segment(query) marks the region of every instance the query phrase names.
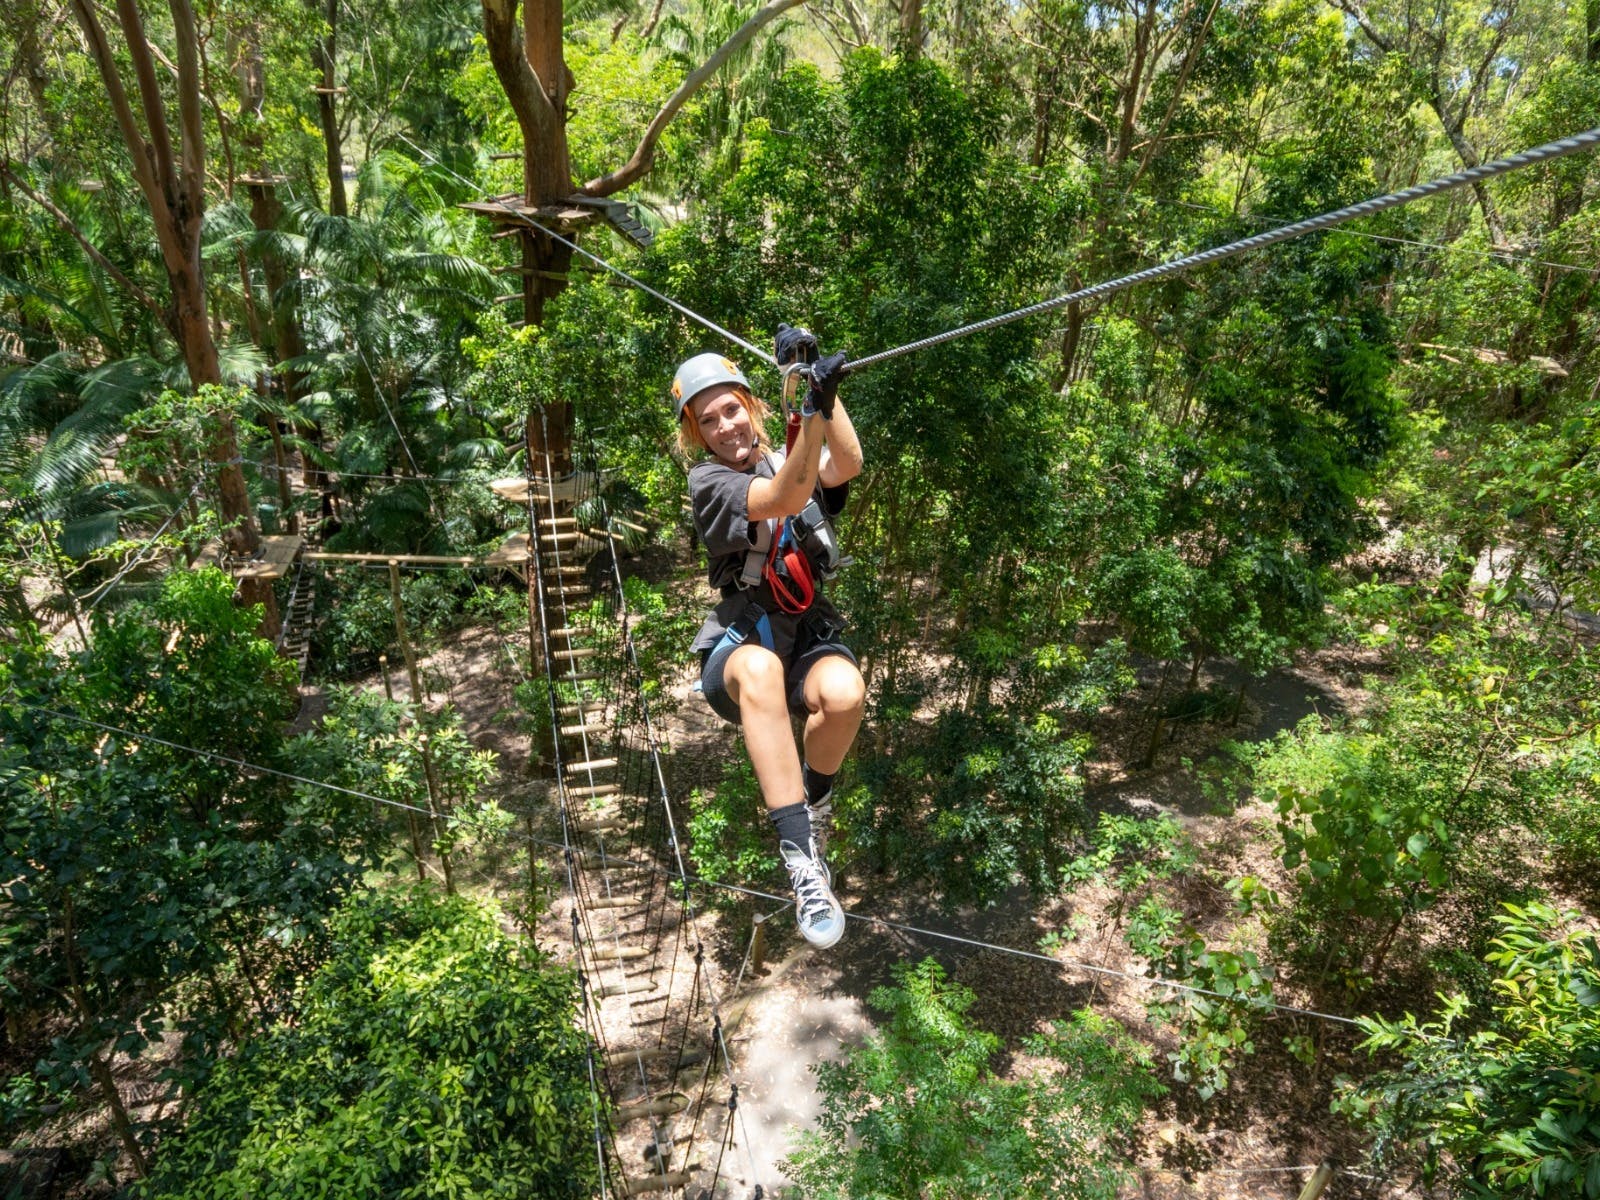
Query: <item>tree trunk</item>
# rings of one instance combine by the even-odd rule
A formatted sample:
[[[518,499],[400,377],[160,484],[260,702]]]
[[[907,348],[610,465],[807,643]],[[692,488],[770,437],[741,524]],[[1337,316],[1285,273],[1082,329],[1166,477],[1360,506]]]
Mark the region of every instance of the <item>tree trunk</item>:
[[[922,6],[922,0],[899,0],[898,5],[899,26],[897,51],[906,61],[915,61],[921,57],[924,37]]]
[[[318,117],[324,142],[326,171],[329,188],[329,214],[343,218],[349,216],[343,173],[342,139],[337,117],[336,102],[336,36],[339,0],[326,0],[322,6],[321,16],[326,28],[322,36],[312,43],[311,56],[313,64],[320,74],[317,96]],[[315,2],[311,1],[311,12],[316,13]]]

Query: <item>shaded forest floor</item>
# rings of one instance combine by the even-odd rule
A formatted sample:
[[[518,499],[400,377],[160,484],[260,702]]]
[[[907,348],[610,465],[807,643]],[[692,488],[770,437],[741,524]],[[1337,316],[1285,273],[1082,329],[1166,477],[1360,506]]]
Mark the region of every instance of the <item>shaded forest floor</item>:
[[[874,1027],[867,996],[890,981],[893,964],[932,956],[979,997],[970,1017],[1004,1040],[1002,1071],[1019,1073],[1033,1066],[1022,1049],[1024,1039],[1086,1004],[1116,1018],[1155,1053],[1158,1075],[1170,1088],[1135,1135],[1135,1180],[1124,1194],[1154,1198],[1295,1196],[1314,1165],[1328,1158],[1346,1165],[1326,1195],[1372,1197],[1426,1195],[1408,1181],[1385,1181],[1358,1175],[1364,1148],[1328,1112],[1334,1077],[1363,1069],[1356,1030],[1306,1018],[1275,1016],[1257,1034],[1258,1054],[1238,1061],[1230,1088],[1208,1101],[1170,1076],[1171,1029],[1146,1020],[1141,984],[1093,975],[1070,964],[1077,961],[1138,976],[1147,972],[1120,936],[1122,897],[1106,885],[1088,885],[1042,905],[1020,887],[988,909],[948,912],[925,895],[896,891],[892,879],[865,875],[844,880],[840,900],[854,913],[1036,954],[1047,935],[1068,933],[1054,953],[1062,965],[854,921],[839,948],[814,953],[794,936],[790,912],[776,910],[765,964],[740,974],[750,947],[749,911],[706,910],[699,927],[724,997],[739,980],[738,1024],[730,1023],[744,1135],[759,1181],[771,1195],[796,1129],[812,1125],[820,1105],[810,1064],[860,1042]],[[1174,722],[1150,766],[1133,766],[1148,748],[1149,726],[1143,715],[1158,682],[1154,670],[1143,671],[1138,689],[1094,720],[1095,750],[1085,769],[1091,822],[1099,812],[1172,816],[1192,839],[1199,860],[1176,884],[1183,914],[1211,941],[1238,947],[1231,898],[1222,881],[1244,873],[1280,877],[1257,829],[1271,815],[1264,804],[1232,805],[1205,784],[1205,766],[1227,741],[1264,741],[1310,717],[1353,716],[1368,701],[1362,677],[1383,667],[1375,652],[1339,645],[1300,656],[1292,666],[1251,683],[1237,720]],[[455,702],[475,742],[503,754],[500,790],[508,807],[538,807],[549,784],[527,777],[527,741],[506,720],[512,680],[497,638],[469,629],[422,663],[437,698]],[[695,695],[687,670],[669,689],[677,704],[666,722],[668,786],[684,820],[692,787],[714,786],[737,742]],[[526,886],[525,856],[516,851],[480,856],[467,871],[467,882],[514,904]],[[562,954],[570,936],[560,904],[541,921],[540,941]],[[1239,669],[1219,662],[1201,673],[1200,686],[1220,693],[1238,688]],[[1296,1035],[1313,1037],[1319,1052],[1314,1065],[1305,1067],[1283,1045]],[[1279,1002],[1316,1007],[1315,999],[1280,984]],[[559,856],[541,853],[541,869],[551,878]]]

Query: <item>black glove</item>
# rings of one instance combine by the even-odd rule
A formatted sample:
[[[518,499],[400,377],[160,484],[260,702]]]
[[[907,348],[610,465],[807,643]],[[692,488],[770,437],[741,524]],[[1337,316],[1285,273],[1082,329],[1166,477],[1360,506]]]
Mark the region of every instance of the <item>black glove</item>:
[[[792,327],[786,323],[779,323],[775,340],[775,356],[778,367],[785,366],[793,362],[812,363],[816,361],[819,352],[817,339],[811,332],[803,328]]]
[[[840,352],[818,360],[813,366],[811,373],[812,380],[807,406],[822,415],[825,420],[831,420],[840,383],[845,374],[846,355]]]

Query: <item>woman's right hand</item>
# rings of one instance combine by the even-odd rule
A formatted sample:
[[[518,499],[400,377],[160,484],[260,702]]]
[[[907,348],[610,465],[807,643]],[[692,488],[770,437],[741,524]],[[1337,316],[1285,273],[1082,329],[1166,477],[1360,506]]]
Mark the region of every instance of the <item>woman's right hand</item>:
[[[838,389],[845,373],[846,355],[842,352],[819,359],[811,368],[811,387],[808,402],[809,406],[828,420],[832,420]]]

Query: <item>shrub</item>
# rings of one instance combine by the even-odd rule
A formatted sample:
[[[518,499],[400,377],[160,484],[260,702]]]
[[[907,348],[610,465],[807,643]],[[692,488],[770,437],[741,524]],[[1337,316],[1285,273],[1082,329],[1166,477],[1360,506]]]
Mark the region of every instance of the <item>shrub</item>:
[[[417,891],[365,894],[347,906],[335,921],[336,954],[306,983],[289,1018],[221,1064],[195,1095],[190,1129],[160,1155],[145,1194],[154,1198],[342,1196],[587,1197],[595,1190],[594,1121],[583,1034],[575,1027],[575,980],[529,945],[505,934],[491,905]]]
[[[1151,1075],[1148,1053],[1125,1036],[1115,1024],[1084,1009],[1026,1044],[1029,1053],[1050,1060],[1047,1068],[1015,1082],[999,1078],[989,1063],[1000,1043],[993,1034],[971,1027],[966,1018],[974,993],[947,980],[936,961],[896,966],[897,986],[875,989],[869,1001],[889,1018],[884,1027],[842,1062],[814,1065],[824,1101],[818,1131],[804,1133],[784,1166],[806,1195],[823,1200],[943,1200],[987,1195],[1017,1200],[1112,1200],[1124,1176],[1125,1133],[1135,1125],[1146,1103],[1164,1090]]]

